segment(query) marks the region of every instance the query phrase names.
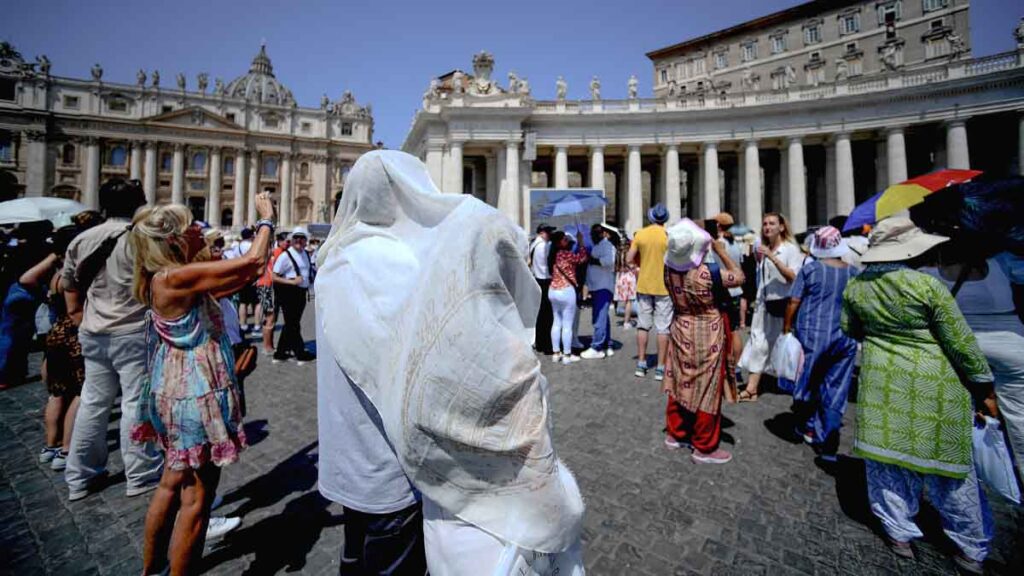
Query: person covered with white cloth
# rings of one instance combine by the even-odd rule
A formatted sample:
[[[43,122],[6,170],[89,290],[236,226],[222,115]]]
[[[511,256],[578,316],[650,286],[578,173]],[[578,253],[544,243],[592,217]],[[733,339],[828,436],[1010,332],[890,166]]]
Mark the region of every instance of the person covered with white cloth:
[[[431,574],[583,574],[580,546],[583,504],[575,479],[557,457],[552,440],[547,384],[530,344],[530,331],[538,313],[540,291],[526,263],[527,242],[523,231],[496,210],[469,196],[440,194],[422,162],[406,153],[380,150],[363,155],[353,167],[331,233],[321,250],[316,286],[318,323],[323,327],[322,348],[375,407],[400,464],[423,500],[425,556]]]

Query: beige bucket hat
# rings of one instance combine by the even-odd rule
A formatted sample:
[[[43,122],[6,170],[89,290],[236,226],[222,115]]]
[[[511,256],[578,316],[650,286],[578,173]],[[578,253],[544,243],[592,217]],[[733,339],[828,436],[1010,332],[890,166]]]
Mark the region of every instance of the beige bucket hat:
[[[940,244],[949,240],[947,237],[925,233],[908,218],[904,217],[893,217],[885,219],[878,223],[869,236],[869,247],[860,259],[862,263],[895,262],[904,261],[920,255]]]

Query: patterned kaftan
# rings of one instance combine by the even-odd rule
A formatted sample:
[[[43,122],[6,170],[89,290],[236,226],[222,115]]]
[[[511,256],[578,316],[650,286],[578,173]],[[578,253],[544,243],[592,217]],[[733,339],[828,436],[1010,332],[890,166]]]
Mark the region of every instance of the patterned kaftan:
[[[720,412],[723,395],[732,403],[736,400],[735,366],[731,357],[728,318],[716,307],[712,291],[712,274],[706,264],[686,272],[676,272],[666,267],[665,281],[674,305],[674,317],[671,325],[663,390],[689,411],[715,415]],[[722,271],[723,279],[732,274],[727,271]]]
[[[993,378],[985,358],[949,291],[939,280],[899,264],[873,264],[849,283],[844,294],[841,323],[843,331],[864,343],[857,404],[857,435],[854,452],[861,457],[905,467],[918,472],[963,479],[972,468],[972,435],[973,410],[970,396],[958,373],[973,382],[991,382]]]

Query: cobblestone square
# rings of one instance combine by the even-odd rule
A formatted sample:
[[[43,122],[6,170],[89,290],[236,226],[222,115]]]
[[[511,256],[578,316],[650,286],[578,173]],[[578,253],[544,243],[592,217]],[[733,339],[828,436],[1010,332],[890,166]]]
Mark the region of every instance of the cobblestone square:
[[[736,457],[725,466],[694,465],[683,450],[669,451],[663,444],[664,398],[654,378],[638,379],[632,375],[636,332],[612,329],[621,347],[613,358],[561,366],[541,358],[551,386],[557,449],[579,480],[587,505],[584,535],[587,574],[691,575],[695,574],[952,574],[954,570],[936,513],[925,505],[918,519],[927,537],[917,544],[918,561],[898,560],[882,543],[867,505],[862,461],[843,456],[833,476],[818,468],[809,447],[792,444],[773,433],[787,427],[788,400],[782,395],[764,395],[758,403],[725,406],[724,444]],[[251,446],[239,463],[226,469],[222,481],[223,506],[215,513],[244,518],[239,530],[206,548],[204,571],[210,574],[336,573],[345,520],[340,507],[321,498],[316,490],[317,435],[315,366],[272,365],[261,355],[259,368],[246,384],[249,411],[246,427]],[[149,496],[126,498],[117,441],[115,408],[110,430],[110,485],[100,493],[69,504],[63,475],[36,461],[44,437],[41,411],[47,393],[38,380],[0,394],[0,574],[140,574],[142,525]],[[986,566],[991,574],[1020,574],[1024,568],[1024,514],[996,497],[989,499],[997,524],[993,549]],[[848,454],[856,404],[850,405],[841,454]],[[305,336],[312,335],[312,308],[307,309]],[[583,311],[582,334],[589,335],[589,310]],[[41,354],[35,353],[30,371],[36,374]]]

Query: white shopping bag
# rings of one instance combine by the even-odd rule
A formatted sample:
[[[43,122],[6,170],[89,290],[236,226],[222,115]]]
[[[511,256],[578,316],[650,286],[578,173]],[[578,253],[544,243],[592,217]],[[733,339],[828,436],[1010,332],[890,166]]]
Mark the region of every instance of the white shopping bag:
[[[980,480],[1008,500],[1016,504],[1021,504],[1020,491],[1014,472],[1013,464],[1003,436],[999,421],[986,415],[984,427],[974,426],[972,435],[973,443],[973,457],[976,472]]]
[[[804,363],[804,353],[802,345],[792,332],[778,336],[772,352],[772,364],[778,378],[793,381],[798,380]]]

